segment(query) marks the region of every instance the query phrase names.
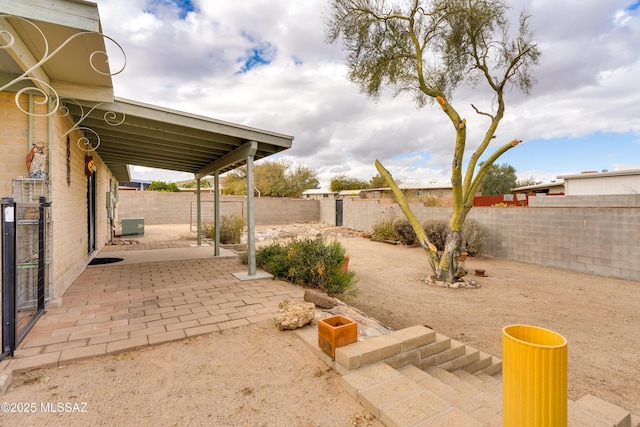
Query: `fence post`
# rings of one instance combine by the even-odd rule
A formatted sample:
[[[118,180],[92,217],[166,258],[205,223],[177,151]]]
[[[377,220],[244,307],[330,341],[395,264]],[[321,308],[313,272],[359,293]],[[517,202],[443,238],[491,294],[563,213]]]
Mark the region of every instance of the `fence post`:
[[[4,198],[0,199],[1,213],[2,243],[2,356],[9,355],[13,356],[13,353],[16,346],[16,319],[17,315],[16,302],[16,241],[15,204],[13,198]]]

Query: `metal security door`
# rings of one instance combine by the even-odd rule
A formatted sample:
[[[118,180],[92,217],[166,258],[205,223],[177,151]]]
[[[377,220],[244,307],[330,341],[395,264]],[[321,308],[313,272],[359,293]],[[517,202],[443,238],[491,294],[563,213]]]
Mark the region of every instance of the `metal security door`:
[[[38,203],[15,203],[13,199],[2,199],[2,352],[1,357],[12,355],[15,349],[44,312],[48,267],[50,260],[47,244],[47,229],[49,225],[47,208],[51,205],[41,196]]]

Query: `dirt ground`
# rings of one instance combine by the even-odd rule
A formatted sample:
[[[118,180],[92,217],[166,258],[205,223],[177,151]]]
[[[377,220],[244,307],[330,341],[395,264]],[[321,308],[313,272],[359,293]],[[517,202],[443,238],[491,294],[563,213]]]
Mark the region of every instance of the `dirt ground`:
[[[38,370],[15,376],[9,391],[0,397],[0,425],[187,425],[254,426],[374,426],[381,425],[342,391],[339,376],[316,358],[292,332],[280,332],[269,322],[258,324],[117,355],[87,360],[56,368]],[[426,284],[422,279],[429,273],[422,249],[378,243],[338,230],[325,230],[340,240],[351,255],[350,266],[357,274],[359,295],[347,303],[394,329],[421,324],[500,358],[502,327],[513,324],[530,324],[554,330],[567,338],[569,351],[569,397],[573,400],[589,393],[640,414],[640,282],[599,277],[485,257],[467,259],[466,266],[472,273],[475,268],[486,269],[487,277],[467,276],[482,285],[479,289],[446,289]],[[145,228],[145,239],[193,239],[188,226]],[[5,413],[7,402],[15,407],[35,407],[36,413],[25,414]],[[55,408],[73,412],[43,413],[42,403],[48,410]],[[315,226],[306,232],[318,232]]]

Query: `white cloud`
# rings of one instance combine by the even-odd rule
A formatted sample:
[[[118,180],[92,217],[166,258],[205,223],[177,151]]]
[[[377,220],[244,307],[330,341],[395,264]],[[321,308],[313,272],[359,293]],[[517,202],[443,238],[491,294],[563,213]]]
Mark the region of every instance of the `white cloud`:
[[[326,0],[291,1],[287,0],[193,1],[196,10],[181,19],[176,9],[151,9],[147,0],[97,0],[105,33],[120,42],[128,55],[128,67],[114,79],[116,95],[295,136],[293,148],[283,154],[296,163],[316,168],[323,183],[342,172],[367,180],[377,173],[372,162],[378,158],[395,175],[417,183],[448,180],[454,137],[452,125],[435,104],[418,110],[408,95],[393,99],[385,93],[377,103],[363,95],[347,78],[341,46],[325,44]],[[584,136],[596,132],[640,132],[640,94],[637,77],[640,73],[640,19],[628,0],[592,0],[559,2],[555,0],[513,0],[511,16],[516,17],[523,6],[533,15],[532,27],[543,53],[536,74],[539,81],[529,98],[514,91],[507,93],[507,112],[492,145],[499,146],[515,138],[526,140]],[[492,99],[481,87],[463,87],[453,96],[452,103],[468,121],[468,156],[483,137],[488,120],[472,111],[470,103],[490,112]],[[256,49],[265,49],[264,58],[268,63],[240,72]],[[539,164],[518,165],[519,176],[528,171],[551,176],[559,174]]]

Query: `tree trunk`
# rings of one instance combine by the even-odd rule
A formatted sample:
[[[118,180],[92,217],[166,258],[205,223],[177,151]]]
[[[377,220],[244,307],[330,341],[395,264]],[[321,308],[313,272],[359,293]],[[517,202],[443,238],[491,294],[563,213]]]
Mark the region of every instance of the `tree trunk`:
[[[458,281],[468,273],[463,267],[459,265],[458,260],[461,254],[460,248],[461,240],[461,232],[458,230],[454,231],[450,231],[447,237],[445,248],[441,255],[439,253],[434,273],[436,280],[445,282],[454,283]]]

